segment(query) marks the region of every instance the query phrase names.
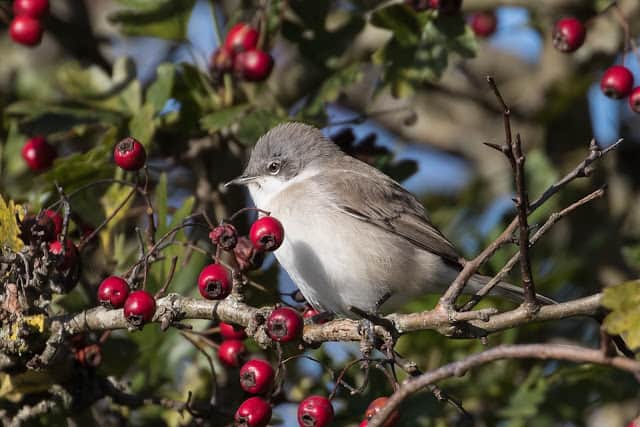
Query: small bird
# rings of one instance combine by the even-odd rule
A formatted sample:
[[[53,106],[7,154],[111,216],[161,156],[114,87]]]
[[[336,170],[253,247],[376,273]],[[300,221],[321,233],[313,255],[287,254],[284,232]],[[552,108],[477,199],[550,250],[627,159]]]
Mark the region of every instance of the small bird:
[[[258,139],[243,175],[227,183],[246,185],[256,206],[269,212],[283,224],[286,238],[274,255],[307,300],[315,309],[354,318],[353,307],[372,314],[394,309],[413,298],[430,293],[442,293],[460,272],[462,259],[452,243],[432,224],[423,205],[397,182],[375,168],[346,154],[316,127],[296,122],[289,122],[277,126]],[[494,293],[518,301],[523,297],[521,288],[502,282],[494,289]],[[476,274],[467,283],[466,292],[477,291],[488,281],[488,277]],[[554,303],[549,298],[538,296],[540,303]]]

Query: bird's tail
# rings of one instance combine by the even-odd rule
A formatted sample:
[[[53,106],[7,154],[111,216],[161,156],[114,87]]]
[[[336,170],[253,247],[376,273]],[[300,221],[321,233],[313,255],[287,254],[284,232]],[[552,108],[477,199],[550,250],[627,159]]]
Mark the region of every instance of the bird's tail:
[[[507,299],[514,302],[519,303],[523,301],[523,288],[504,282],[500,282],[494,287],[493,287],[489,295],[493,295],[506,298]],[[476,274],[467,282],[467,289],[475,293],[483,287],[492,278],[487,276]],[[536,294],[537,301],[544,305],[549,305],[558,304],[558,302],[550,298],[540,294]]]

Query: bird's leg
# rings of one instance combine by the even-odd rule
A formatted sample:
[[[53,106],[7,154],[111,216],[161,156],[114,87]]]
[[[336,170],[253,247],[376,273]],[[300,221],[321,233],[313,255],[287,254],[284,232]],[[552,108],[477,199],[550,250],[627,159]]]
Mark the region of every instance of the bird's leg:
[[[391,293],[385,293],[376,304],[376,308],[375,313],[371,313],[353,306],[348,307],[351,312],[363,318],[361,327],[363,332],[363,341],[367,341],[367,345],[372,348],[376,348],[376,343],[375,326],[381,326],[384,331],[384,341],[383,346],[389,359],[393,360],[393,350],[396,341],[400,334],[392,321],[379,315],[379,309],[390,297]]]

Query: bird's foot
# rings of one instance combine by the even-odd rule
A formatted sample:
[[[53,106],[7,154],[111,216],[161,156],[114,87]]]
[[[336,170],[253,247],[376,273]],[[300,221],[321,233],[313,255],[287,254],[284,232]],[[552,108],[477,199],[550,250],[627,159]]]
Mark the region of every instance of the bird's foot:
[[[361,350],[363,350],[363,357],[367,357],[366,352],[370,354],[373,348],[379,348],[384,351],[389,359],[393,359],[393,349],[400,334],[392,321],[379,315],[362,310],[356,307],[351,306],[348,310],[362,318],[360,326],[360,335],[364,338],[361,342]],[[381,327],[382,343],[379,341],[375,331],[376,326]]]

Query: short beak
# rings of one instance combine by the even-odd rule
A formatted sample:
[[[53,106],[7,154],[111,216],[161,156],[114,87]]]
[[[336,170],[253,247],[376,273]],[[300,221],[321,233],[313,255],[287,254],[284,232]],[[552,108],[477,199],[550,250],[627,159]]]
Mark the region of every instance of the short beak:
[[[257,178],[257,177],[254,176],[242,175],[238,177],[231,180],[224,184],[225,188],[226,187],[233,185],[245,185],[251,182]]]

